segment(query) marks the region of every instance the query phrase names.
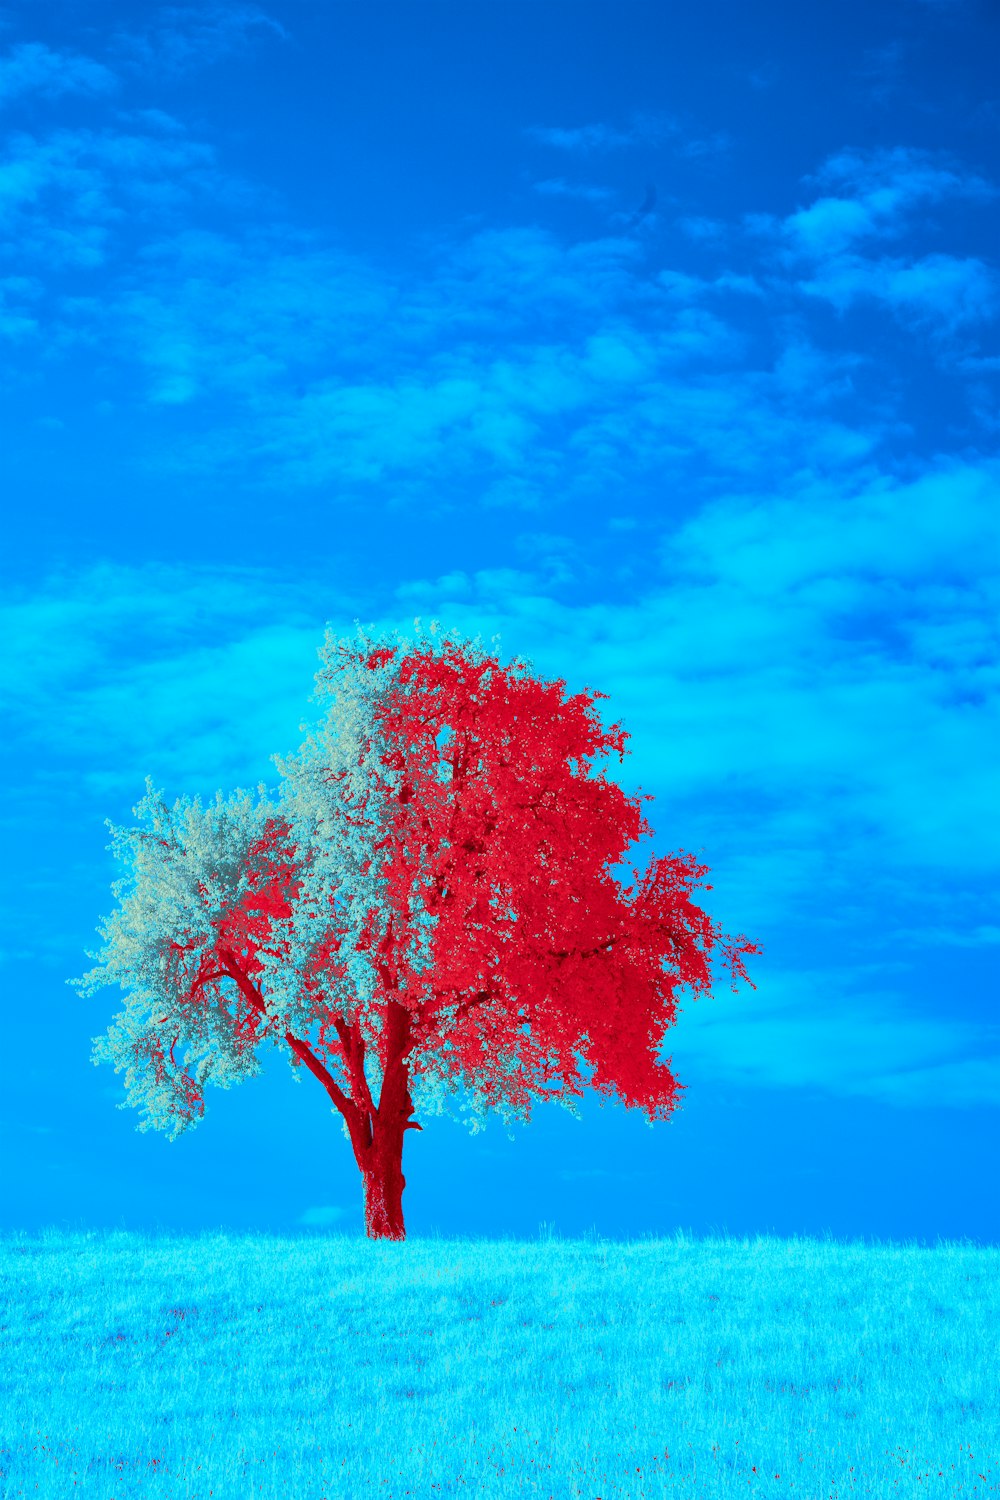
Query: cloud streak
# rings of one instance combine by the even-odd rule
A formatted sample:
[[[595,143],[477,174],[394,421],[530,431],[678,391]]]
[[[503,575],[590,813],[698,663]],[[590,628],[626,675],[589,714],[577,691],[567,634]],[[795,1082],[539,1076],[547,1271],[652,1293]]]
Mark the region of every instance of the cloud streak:
[[[82,95],[105,96],[116,92],[120,84],[115,74],[104,65],[86,56],[56,51],[41,43],[28,42],[16,45],[0,58],[0,109],[6,103],[32,95],[50,100],[73,94]]]
[[[602,204],[608,202],[613,195],[610,189],[594,184],[568,182],[565,178],[549,178],[536,181],[533,185],[534,191],[544,196],[569,198],[586,202]]]
[[[849,249],[862,239],[896,237],[904,232],[914,211],[949,199],[964,198],[986,203],[996,200],[998,188],[978,175],[925,151],[901,147],[867,152],[847,151],[833,155],[811,180],[820,187],[837,187],[839,193],[820,197],[806,209],[797,210],[782,221],[782,233],[793,253],[817,259]]]
[[[47,271],[72,266],[103,267],[133,241],[137,229],[168,223],[200,197],[239,202],[239,186],[216,170],[213,150],[202,143],[147,133],[85,129],[61,129],[42,136],[20,131],[9,138],[7,158],[0,167],[0,229],[8,239],[7,259],[16,247],[17,265]]]
[[[346,257],[262,237],[253,242],[190,233],[162,243],[144,257],[144,277],[87,336],[116,341],[120,358],[145,368],[148,399],[176,406],[222,396],[215,431],[175,450],[173,463],[205,469],[254,471],[264,482],[313,486],[334,481],[361,487],[422,473],[428,486],[447,478],[471,481],[484,464],[502,467],[506,479],[494,495],[499,504],[516,476],[523,489],[519,507],[539,505],[554,479],[564,497],[604,484],[615,495],[659,472],[681,485],[709,453],[715,470],[741,475],[745,483],[806,467],[823,472],[863,461],[880,442],[877,418],[849,426],[834,408],[852,405],[851,385],[823,378],[820,352],[791,409],[788,365],[749,369],[741,309],[767,298],[766,288],[752,278],[724,272],[708,280],[675,273],[643,274],[644,249],[633,238],[613,237],[565,245],[547,231],[487,232],[440,252],[425,276],[393,279]]]
[[[1000,283],[996,271],[977,257],[937,252],[907,257],[870,253],[875,244],[912,234],[912,220],[930,207],[963,199],[984,206],[994,203],[1000,193],[996,185],[933,153],[900,147],[867,152],[845,151],[832,156],[811,181],[821,188],[836,188],[782,219],[749,215],[750,230],[778,239],[780,260],[792,269],[809,264],[813,273],[801,275],[796,284],[803,293],[830,302],[841,314],[861,299],[881,304],[901,319],[951,333],[964,326],[995,317]]]
[[[213,64],[232,53],[243,51],[254,42],[273,37],[285,40],[288,34],[280,22],[254,4],[208,4],[204,5],[167,5],[159,7],[150,21],[139,30],[120,30],[113,39],[113,52],[123,65],[150,75],[182,75]]]
[[[584,154],[622,149],[643,142],[658,142],[668,137],[676,127],[669,119],[647,119],[635,121],[624,129],[601,123],[594,123],[570,127],[548,126],[532,126],[525,129],[525,135],[538,143],[560,151]]]
[[[94,351],[130,373],[131,403],[191,411],[158,459],[163,468],[303,489],[333,485],[353,505],[390,479],[405,504],[421,489],[462,503],[472,486],[486,505],[528,510],[605,494],[612,507],[655,480],[673,494],[699,484],[783,485],[804,472],[817,477],[877,463],[900,424],[892,385],[867,370],[871,355],[824,354],[809,334],[809,309],[824,303],[842,315],[862,304],[884,308],[915,337],[929,337],[940,363],[971,376],[977,353],[967,340],[998,309],[998,276],[985,260],[944,249],[908,256],[884,253],[917,212],[960,200],[989,207],[994,187],[949,159],[908,149],[836,152],[810,180],[819,197],[783,217],[750,216],[744,265],[726,264],[737,240],[716,222],[681,213],[678,227],[703,248],[698,271],[665,261],[658,237],[665,210],[645,216],[652,234],[612,233],[571,241],[539,226],[514,226],[440,238],[404,264],[369,265],[282,221],[264,195],[223,168],[214,152],[161,111],[146,108],[106,127],[18,133],[0,175],[0,223],[18,254],[17,273],[0,284],[0,334],[26,348]],[[637,117],[626,127],[537,127],[547,144],[569,154],[678,135],[668,118]],[[239,8],[205,12],[204,49],[269,29],[260,12]],[[604,187],[553,176],[535,183],[538,198],[580,196],[598,203]],[[100,298],[76,284],[70,297],[38,293],[51,274],[104,274]],[[789,371],[803,348],[812,348],[811,381],[789,386]],[[194,13],[174,9],[152,22],[188,34]],[[989,405],[980,399],[971,410],[988,429]]]
[[[616,126],[603,122],[572,126],[533,126],[525,128],[524,135],[535,143],[567,154],[594,156],[640,147],[660,146],[670,142],[675,154],[692,159],[728,152],[732,145],[731,137],[723,130],[701,137],[676,118],[663,114],[638,113],[633,115],[626,126]]]
[[[885,256],[876,260],[846,255],[835,257],[822,266],[814,276],[798,283],[803,292],[830,302],[840,313],[864,298],[882,303],[899,317],[948,332],[995,318],[1000,296],[1000,276],[977,257],[960,258],[936,253],[910,262]]]

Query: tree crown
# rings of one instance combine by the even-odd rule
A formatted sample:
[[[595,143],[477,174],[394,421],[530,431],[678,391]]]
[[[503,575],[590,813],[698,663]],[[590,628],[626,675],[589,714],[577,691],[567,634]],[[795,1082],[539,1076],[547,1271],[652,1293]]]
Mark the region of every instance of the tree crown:
[[[408,1102],[421,1113],[439,1113],[466,1089],[474,1131],[492,1109],[508,1120],[530,1118],[531,1096],[555,1098],[576,1114],[581,1060],[594,1068],[589,1086],[647,1111],[649,1122],[670,1115],[681,1087],[655,1055],[676,1014],[676,990],[709,991],[709,955],[718,944],[734,978],[747,979],[741,955],[761,951],[742,937],[728,938],[690,898],[708,870],[685,852],[654,860],[624,892],[609,872],[635,840],[651,831],[635,798],[591,768],[595,757],[625,753],[625,731],[602,728],[591,692],[565,696],[565,683],[539,681],[522,659],[505,668],[480,645],[436,632],[412,642],[390,631],[338,639],[328,630],[314,697],[323,711],[296,755],[273,758],[283,778],[275,800],[263,785],[209,805],[181,797],[170,809],[148,779],[134,829],[114,828],[111,848],[130,872],[112,888],[120,906],[100,929],[105,941],[94,968],[74,983],[82,995],[113,982],[126,992],[126,1007],[95,1045],[94,1058],[126,1071],[127,1101],[146,1109],[141,1128],[189,1129],[203,1113],[205,1081],[225,1087],[261,1071],[256,1051],[265,1038],[282,1045],[362,1110],[377,1111],[373,1094],[398,1061],[406,1067]],[[405,1013],[405,1053],[394,1054],[400,1009]]]

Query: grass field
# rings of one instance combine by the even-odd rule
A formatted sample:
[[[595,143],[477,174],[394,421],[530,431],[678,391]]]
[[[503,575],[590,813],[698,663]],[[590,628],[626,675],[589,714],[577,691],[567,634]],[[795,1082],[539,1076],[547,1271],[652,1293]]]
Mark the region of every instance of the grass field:
[[[300,1239],[208,1233],[197,1237],[51,1231],[1,1238],[0,1497],[56,1497],[340,1500],[443,1496],[646,1497],[887,1497],[1000,1495],[1000,1248],[944,1243],[933,1248],[797,1239],[675,1238],[634,1242],[411,1239],[400,1244],[333,1235]]]

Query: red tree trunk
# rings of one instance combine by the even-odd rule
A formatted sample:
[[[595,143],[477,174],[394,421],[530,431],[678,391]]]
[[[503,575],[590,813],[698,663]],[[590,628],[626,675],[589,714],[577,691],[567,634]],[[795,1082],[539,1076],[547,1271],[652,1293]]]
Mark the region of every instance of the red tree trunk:
[[[402,1006],[395,1004],[389,1007],[387,1018],[387,1063],[378,1107],[375,1113],[368,1142],[359,1150],[356,1145],[355,1155],[362,1173],[364,1188],[366,1231],[369,1238],[405,1240],[405,1233],[402,1206],[402,1194],[406,1184],[402,1169],[402,1152],[406,1129],[420,1129],[410,1118],[412,1108],[407,1072],[401,1058],[410,1037],[410,1017]]]
[[[401,1169],[402,1140],[399,1139],[394,1156],[389,1152],[377,1154],[373,1151],[375,1159],[371,1168],[363,1172],[366,1232],[369,1238],[380,1239],[405,1240],[405,1230],[402,1206],[402,1193],[405,1186],[405,1178]]]

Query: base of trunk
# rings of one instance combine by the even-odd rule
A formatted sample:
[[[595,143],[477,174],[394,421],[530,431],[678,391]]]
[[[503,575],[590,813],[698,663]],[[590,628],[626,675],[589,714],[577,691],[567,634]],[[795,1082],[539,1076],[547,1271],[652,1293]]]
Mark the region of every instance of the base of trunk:
[[[405,1233],[402,1206],[402,1193],[405,1186],[405,1178],[400,1171],[381,1174],[376,1172],[364,1173],[365,1220],[367,1236],[373,1239],[405,1240]]]

